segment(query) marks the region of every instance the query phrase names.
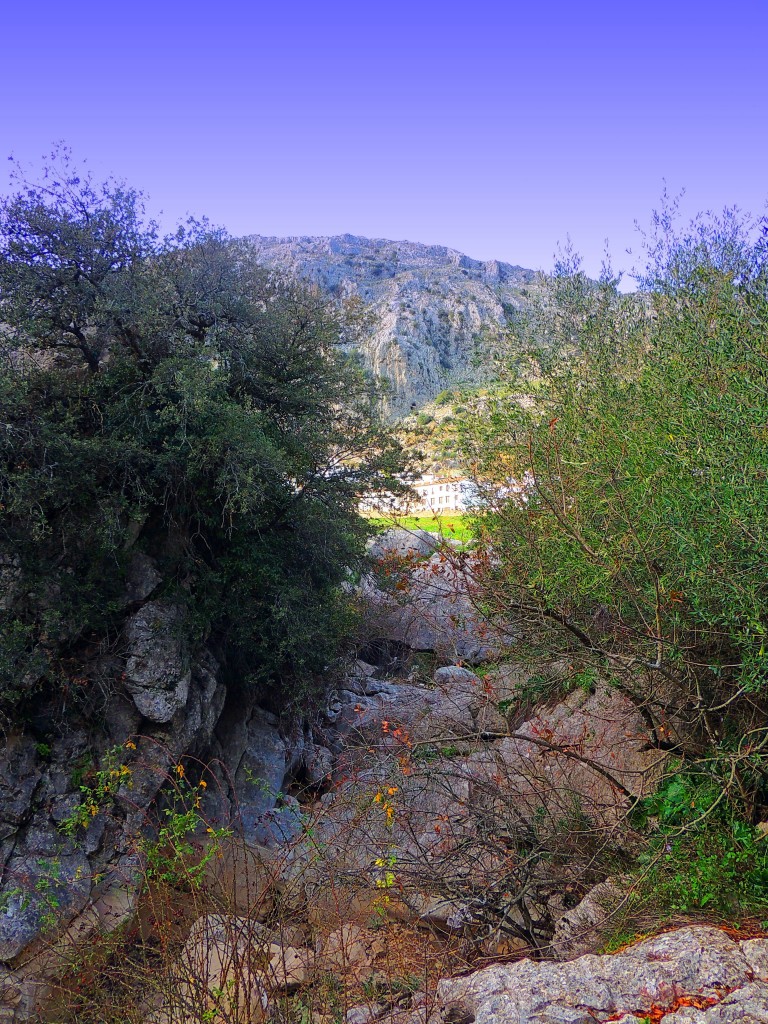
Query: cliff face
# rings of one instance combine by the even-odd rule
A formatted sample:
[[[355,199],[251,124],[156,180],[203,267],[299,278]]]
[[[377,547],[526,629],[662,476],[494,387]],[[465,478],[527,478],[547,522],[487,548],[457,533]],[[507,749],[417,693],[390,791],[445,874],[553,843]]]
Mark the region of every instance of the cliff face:
[[[392,383],[388,409],[394,415],[403,415],[432,398],[447,386],[483,380],[482,349],[506,330],[508,318],[525,305],[529,289],[536,288],[534,271],[493,260],[481,263],[447,247],[346,235],[327,237],[296,236],[285,238],[253,236],[264,263],[313,283],[329,293],[344,298],[358,297],[372,308],[375,323],[360,347],[367,367]]]

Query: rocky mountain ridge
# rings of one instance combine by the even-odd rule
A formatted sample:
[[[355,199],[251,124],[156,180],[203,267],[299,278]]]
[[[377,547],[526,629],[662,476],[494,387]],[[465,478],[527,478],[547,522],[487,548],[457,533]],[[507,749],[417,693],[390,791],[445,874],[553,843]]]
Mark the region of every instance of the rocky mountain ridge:
[[[264,264],[311,282],[330,294],[345,299],[358,298],[370,306],[375,322],[360,346],[367,367],[390,382],[389,411],[396,416],[407,414],[451,385],[482,381],[487,374],[482,349],[505,333],[509,319],[526,304],[536,285],[536,272],[496,260],[478,261],[448,247],[343,234],[335,236],[252,237]]]

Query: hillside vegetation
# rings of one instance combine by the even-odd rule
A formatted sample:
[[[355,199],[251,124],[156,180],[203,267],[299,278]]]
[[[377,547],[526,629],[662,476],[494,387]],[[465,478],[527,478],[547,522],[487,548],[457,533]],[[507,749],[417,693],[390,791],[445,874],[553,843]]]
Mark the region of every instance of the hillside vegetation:
[[[589,281],[574,260],[559,267],[541,307],[524,325],[528,338],[548,343],[534,354],[540,379],[534,402],[495,401],[463,425],[463,457],[483,479],[488,505],[478,524],[491,553],[482,572],[485,609],[501,620],[514,611],[527,626],[526,639],[532,649],[565,655],[585,678],[602,679],[629,696],[646,721],[650,743],[665,759],[665,778],[656,797],[633,808],[651,843],[642,869],[665,910],[717,909],[724,913],[764,913],[768,905],[768,854],[759,825],[768,809],[768,649],[765,642],[768,625],[768,227],[728,210],[721,218],[703,217],[679,232],[669,207],[656,216],[646,244],[649,258],[637,295],[621,295],[614,280]],[[524,497],[502,497],[510,477],[531,481]]]

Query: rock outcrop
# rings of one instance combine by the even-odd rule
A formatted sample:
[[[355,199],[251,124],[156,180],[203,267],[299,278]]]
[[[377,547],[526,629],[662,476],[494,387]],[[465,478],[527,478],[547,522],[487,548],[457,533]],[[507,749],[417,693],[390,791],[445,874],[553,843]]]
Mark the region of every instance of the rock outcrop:
[[[389,407],[393,415],[404,415],[452,385],[484,378],[475,361],[482,347],[505,332],[509,318],[528,301],[528,292],[536,287],[534,271],[493,260],[482,262],[445,247],[348,235],[325,237],[253,237],[263,263],[306,280],[338,298],[358,298],[370,306],[376,322],[360,346],[368,367],[391,382]]]
[[[125,684],[142,716],[154,722],[163,723],[170,721],[176,712],[187,703],[192,673],[189,655],[181,635],[183,612],[179,607],[152,601],[146,604],[129,619],[125,628],[127,650]]]
[[[145,863],[140,836],[151,837],[163,820],[163,794],[184,778],[184,764],[216,758],[220,785],[211,787],[206,813],[226,825],[234,822],[250,841],[280,842],[297,833],[296,801],[287,797],[278,808],[284,780],[301,766],[305,742],[301,729],[285,732],[273,714],[239,701],[222,717],[228,695],[215,657],[202,645],[191,649],[182,607],[151,598],[162,579],[151,557],[137,552],[128,568],[123,605],[126,615],[117,653],[100,654],[83,666],[81,703],[71,710],[64,725],[41,707],[37,735],[19,730],[8,735],[0,754],[0,965],[0,1020],[27,1020],[46,997],[48,984],[71,959],[72,947],[99,932],[109,932],[133,917]]]
[[[435,548],[435,540],[427,541],[407,530],[391,530],[377,539],[371,553],[379,562],[378,570],[364,576],[359,589],[359,600],[365,617],[367,637],[374,642],[385,641],[418,652],[432,652],[445,661],[475,664],[499,658],[505,649],[514,648],[517,632],[512,622],[490,623],[483,615],[479,607],[472,554],[458,553],[445,543]]]
[[[768,939],[737,941],[715,927],[687,927],[644,941],[619,954],[602,956],[588,955],[564,964],[526,961],[511,965],[496,965],[461,978],[441,980],[437,990],[441,1008],[436,1020],[474,1022],[478,1024],[592,1024],[609,1021],[625,1024],[638,1024],[650,1014],[665,1024],[727,1024],[768,1022]]]

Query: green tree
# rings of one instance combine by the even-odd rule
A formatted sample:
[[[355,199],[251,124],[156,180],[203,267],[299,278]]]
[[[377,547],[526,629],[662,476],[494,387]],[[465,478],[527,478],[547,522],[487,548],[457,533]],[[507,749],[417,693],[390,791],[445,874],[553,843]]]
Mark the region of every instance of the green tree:
[[[520,327],[536,346],[537,378],[534,400],[516,401],[509,395],[531,391],[530,377],[511,381],[500,399],[464,431],[464,453],[484,479],[490,506],[481,519],[491,545],[483,582],[485,601],[501,616],[512,610],[532,624],[531,638],[596,664],[631,694],[646,716],[651,742],[704,758],[723,756],[735,771],[722,773],[748,803],[762,797],[765,695],[768,690],[768,577],[765,554],[768,544],[768,257],[765,221],[755,224],[731,209],[718,218],[698,218],[688,229],[678,232],[669,205],[656,215],[646,242],[649,259],[636,294],[623,296],[610,276],[590,282],[573,259],[562,262],[548,285],[541,308]],[[671,741],[661,724],[671,718],[688,726]],[[509,481],[528,480],[524,496],[509,492]]]
[[[165,240],[143,219],[141,195],[114,180],[99,185],[73,170],[66,153],[40,184],[27,184],[0,205],[0,319],[3,343],[0,370],[0,566],[6,586],[0,625],[3,635],[2,684],[7,703],[19,703],[41,690],[51,694],[68,680],[86,645],[114,636],[121,620],[124,568],[135,546],[158,560],[167,592],[188,607],[187,624],[193,638],[212,644],[231,676],[251,684],[320,671],[334,658],[349,614],[342,586],[361,554],[366,527],[356,512],[359,494],[374,487],[397,488],[400,448],[378,419],[378,389],[346,352],[351,326],[344,309],[297,282],[282,280],[260,267],[250,245],[193,220]]]

